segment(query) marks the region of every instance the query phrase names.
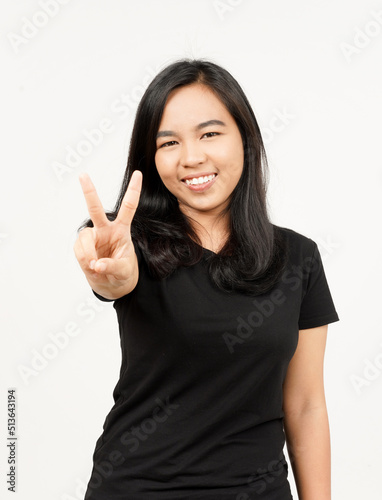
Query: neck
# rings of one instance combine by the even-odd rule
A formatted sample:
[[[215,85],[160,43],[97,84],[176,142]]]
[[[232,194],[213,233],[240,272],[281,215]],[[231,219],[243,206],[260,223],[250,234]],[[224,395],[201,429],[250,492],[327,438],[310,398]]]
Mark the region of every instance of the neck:
[[[203,247],[211,250],[217,252],[223,247],[230,233],[229,214],[223,217],[219,217],[209,214],[201,214],[199,213],[196,219],[192,214],[186,214],[189,218],[189,220],[193,228],[200,240]]]

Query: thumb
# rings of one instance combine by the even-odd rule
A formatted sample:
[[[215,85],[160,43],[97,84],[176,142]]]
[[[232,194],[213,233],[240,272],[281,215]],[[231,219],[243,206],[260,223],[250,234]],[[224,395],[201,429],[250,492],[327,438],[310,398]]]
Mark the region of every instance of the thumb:
[[[128,263],[128,259],[125,258],[119,259],[103,258],[98,260],[95,264],[94,269],[98,274],[105,275],[113,275],[115,279],[120,280],[124,280],[129,278],[129,274],[128,272],[129,268]]]

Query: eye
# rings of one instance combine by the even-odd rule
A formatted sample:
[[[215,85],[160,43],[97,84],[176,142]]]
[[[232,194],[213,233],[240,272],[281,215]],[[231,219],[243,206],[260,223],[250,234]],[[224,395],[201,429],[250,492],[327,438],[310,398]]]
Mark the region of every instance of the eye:
[[[174,144],[176,141],[170,141],[166,143],[165,143],[158,148],[168,147],[170,144],[170,146]]]
[[[177,142],[175,141],[170,141],[161,145],[158,149],[172,146],[173,145]],[[210,132],[203,134],[202,138],[203,137],[205,136],[212,137],[218,135],[220,135],[220,133],[214,132]]]
[[[210,132],[206,133],[202,136],[204,137],[206,135],[212,134],[217,135],[221,135],[219,133],[215,132]]]

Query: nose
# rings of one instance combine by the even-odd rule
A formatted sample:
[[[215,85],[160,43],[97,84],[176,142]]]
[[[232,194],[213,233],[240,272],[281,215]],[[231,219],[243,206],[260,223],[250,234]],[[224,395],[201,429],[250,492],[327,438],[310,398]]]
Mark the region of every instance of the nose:
[[[206,160],[206,155],[202,148],[201,144],[197,140],[193,141],[184,141],[181,147],[179,162],[182,167],[191,167],[196,166],[205,162]]]

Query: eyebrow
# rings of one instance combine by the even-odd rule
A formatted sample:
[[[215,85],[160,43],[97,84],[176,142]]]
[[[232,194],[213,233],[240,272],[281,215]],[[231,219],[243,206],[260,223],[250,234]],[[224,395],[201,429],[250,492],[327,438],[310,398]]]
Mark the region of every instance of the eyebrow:
[[[226,126],[226,124],[220,120],[214,119],[201,123],[195,127],[195,131],[197,131],[207,127],[211,125],[215,125]],[[156,139],[163,137],[173,136],[177,134],[173,131],[165,130],[157,133]]]

